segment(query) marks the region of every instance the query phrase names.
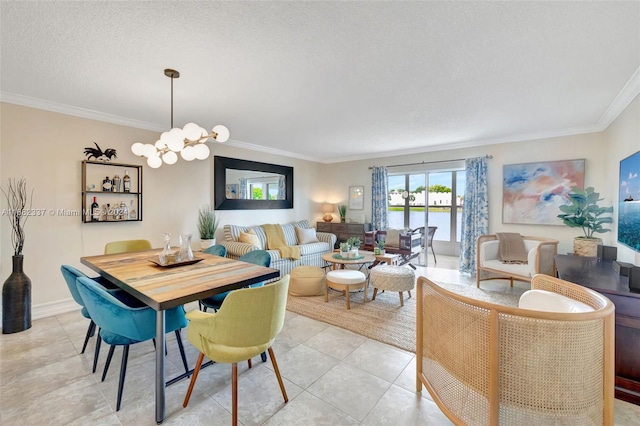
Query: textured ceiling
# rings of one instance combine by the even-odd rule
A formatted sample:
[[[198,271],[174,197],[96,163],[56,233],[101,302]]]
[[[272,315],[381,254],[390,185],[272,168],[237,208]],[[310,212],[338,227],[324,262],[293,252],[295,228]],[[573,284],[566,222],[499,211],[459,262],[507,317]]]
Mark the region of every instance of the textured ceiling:
[[[508,2],[104,2],[83,1],[65,2],[1,1],[0,94],[3,100],[162,131],[170,125],[170,81],[163,73],[163,68],[176,68],[182,75],[174,84],[174,121],[177,126],[192,121],[209,128],[222,122],[230,128],[232,143],[324,162],[460,147],[602,130],[640,89],[640,1]]]

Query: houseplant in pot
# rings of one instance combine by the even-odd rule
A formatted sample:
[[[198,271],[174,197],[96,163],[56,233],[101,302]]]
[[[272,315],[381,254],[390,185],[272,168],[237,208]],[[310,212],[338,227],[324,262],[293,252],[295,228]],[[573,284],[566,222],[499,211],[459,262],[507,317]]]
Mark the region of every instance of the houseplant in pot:
[[[611,230],[603,228],[603,224],[609,224],[613,222],[612,218],[607,215],[613,213],[613,207],[602,207],[598,206],[598,202],[602,200],[599,193],[595,192],[593,187],[587,187],[585,190],[574,186],[568,195],[570,204],[559,206],[561,213],[557,217],[561,219],[566,226],[573,227],[580,227],[585,235],[574,238],[574,254],[581,256],[595,257],[597,253],[597,245],[602,243],[602,239],[593,236],[597,233],[604,233]]]
[[[340,218],[340,222],[343,223],[346,221],[346,216],[347,206],[345,205],[339,205],[338,208]]]
[[[219,224],[215,211],[209,206],[205,206],[199,209],[198,224],[198,229],[201,241],[201,247],[203,250],[216,244],[215,234]]]
[[[9,219],[11,226],[11,239],[14,251],[12,272],[3,284],[2,291],[2,333],[7,334],[20,332],[31,328],[31,281],[23,271],[23,250],[25,239],[24,227],[29,215],[24,213],[31,210],[33,190],[28,198],[25,179],[10,179],[7,191],[1,189],[7,204],[6,215]],[[30,202],[27,208],[27,201]]]
[[[361,246],[361,242],[360,238],[356,237],[351,237],[347,239],[347,243],[350,247],[350,252],[354,253],[353,254],[352,257],[358,257],[359,255],[359,247]]]

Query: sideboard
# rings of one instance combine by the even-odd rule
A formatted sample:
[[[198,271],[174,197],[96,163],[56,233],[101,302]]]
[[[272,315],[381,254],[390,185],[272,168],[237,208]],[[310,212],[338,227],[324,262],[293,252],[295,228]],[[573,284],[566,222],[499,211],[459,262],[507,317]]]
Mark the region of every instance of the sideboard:
[[[351,223],[317,222],[317,231],[331,233],[335,234],[337,238],[335,248],[339,247],[339,242],[344,242],[351,237],[358,237],[364,243],[364,233],[371,230],[371,223]]]
[[[619,275],[613,268],[613,261],[609,260],[598,261],[596,257],[587,257],[567,255],[556,255],[556,265],[559,278],[587,287],[608,297],[615,305],[615,397],[640,406],[640,359],[638,355],[640,351],[640,293],[631,292],[628,285],[628,277]]]

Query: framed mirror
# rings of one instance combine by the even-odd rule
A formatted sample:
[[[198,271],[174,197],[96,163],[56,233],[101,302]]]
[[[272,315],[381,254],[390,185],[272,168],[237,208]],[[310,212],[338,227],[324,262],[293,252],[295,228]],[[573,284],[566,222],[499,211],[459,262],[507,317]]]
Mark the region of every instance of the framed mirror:
[[[214,210],[271,209],[286,209],[293,208],[293,167],[258,162],[224,157],[214,156]]]

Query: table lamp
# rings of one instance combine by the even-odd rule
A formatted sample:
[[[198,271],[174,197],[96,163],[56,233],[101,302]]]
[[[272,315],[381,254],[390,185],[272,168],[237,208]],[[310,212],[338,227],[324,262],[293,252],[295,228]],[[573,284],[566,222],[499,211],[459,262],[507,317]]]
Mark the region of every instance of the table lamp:
[[[331,213],[335,210],[335,206],[332,204],[328,203],[324,203],[322,206],[322,212],[325,213],[322,219],[326,222],[330,222],[334,219]]]

